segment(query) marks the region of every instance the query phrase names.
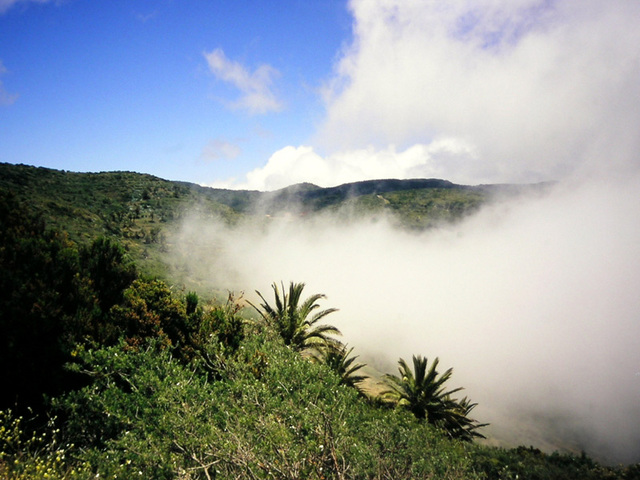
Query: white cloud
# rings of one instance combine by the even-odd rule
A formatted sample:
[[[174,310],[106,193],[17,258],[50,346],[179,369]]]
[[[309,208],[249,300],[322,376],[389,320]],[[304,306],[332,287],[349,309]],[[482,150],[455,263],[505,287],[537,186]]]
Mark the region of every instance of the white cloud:
[[[7,92],[2,81],[0,81],[0,106],[4,106],[13,104],[18,98],[18,94],[11,94]],[[1,60],[0,63],[0,77],[6,73],[7,71]]]
[[[311,146],[285,147],[275,152],[268,160],[265,166],[257,168],[248,173],[243,183],[218,183],[216,186],[267,191],[282,188],[296,183],[309,182],[324,187],[362,180],[392,178],[404,179],[409,178],[432,177],[452,179],[461,183],[481,183],[488,176],[481,170],[484,165],[478,164],[472,174],[469,174],[470,166],[477,163],[477,157],[473,147],[458,139],[444,138],[433,141],[427,145],[418,144],[400,151],[393,146],[382,149],[376,149],[372,147],[338,152],[324,157],[317,153]]]
[[[587,0],[583,2],[527,0],[459,0],[451,3],[421,0],[352,0],[349,5],[354,19],[354,40],[341,54],[332,79],[325,85],[326,116],[309,146],[288,146],[274,153],[264,166],[251,171],[244,182],[232,186],[269,190],[305,181],[324,186],[372,178],[440,177],[459,183],[532,182],[603,174],[624,176],[640,167],[640,58],[640,33],[635,20],[640,16],[640,2]],[[249,83],[247,71],[237,64],[222,69],[238,85]],[[222,53],[218,62],[225,63]]]
[[[602,1],[470,0],[447,2],[416,0],[351,0],[350,7],[354,17],[354,40],[336,66],[336,74],[327,87],[327,117],[316,138],[324,150],[353,150],[369,144],[384,149],[391,144],[405,147],[415,144],[428,144],[435,138],[457,138],[474,147],[478,157],[471,165],[470,173],[479,172],[491,176],[493,181],[528,181],[555,178],[607,161],[607,168],[625,169],[638,167],[640,104],[640,33],[637,27],[640,3],[623,0]]]
[[[262,114],[282,110],[282,104],[272,90],[273,79],[279,75],[278,70],[264,63],[251,72],[243,65],[227,58],[224,52],[220,47],[211,52],[204,54],[211,71],[216,77],[238,89],[241,94],[240,98],[230,104],[232,108],[245,110],[252,114]]]
[[[241,154],[242,150],[240,146],[234,143],[228,141],[222,138],[216,138],[208,143],[203,149],[201,157],[205,160],[209,161],[223,159],[232,159],[236,158]]]

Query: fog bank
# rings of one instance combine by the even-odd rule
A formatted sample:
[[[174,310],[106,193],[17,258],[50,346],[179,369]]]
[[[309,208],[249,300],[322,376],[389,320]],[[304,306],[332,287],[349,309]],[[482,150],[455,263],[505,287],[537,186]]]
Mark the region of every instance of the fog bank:
[[[557,186],[549,195],[491,205],[461,224],[417,234],[400,231],[383,222],[340,223],[326,218],[318,221],[276,220],[264,227],[247,226],[230,229],[194,218],[188,220],[175,243],[177,260],[218,287],[244,291],[253,300],[255,288],[270,298],[272,281],[303,281],[308,295],[319,292],[329,296],[323,306],[340,308],[326,320],[338,327],[363,360],[384,371],[395,372],[398,357],[410,359],[412,354],[439,357],[443,368],[454,367],[451,387],[465,386],[465,394],[478,404],[473,417],[492,424],[486,433],[510,445],[532,445],[551,450],[562,447],[582,451],[608,462],[640,462],[640,221],[640,177],[619,181]]]
[[[454,367],[453,384],[466,387],[465,393],[480,406],[473,412],[480,421],[493,423],[488,433],[508,443],[581,450],[609,462],[640,462],[640,209],[639,114],[640,30],[636,27],[640,4],[626,0],[569,2],[484,0],[449,2],[426,2],[350,0],[347,6],[353,17],[353,39],[338,55],[334,73],[325,87],[326,114],[309,146],[285,146],[246,177],[249,188],[273,189],[304,180],[327,186],[361,179],[435,177],[461,183],[561,181],[549,196],[492,205],[461,224],[419,234],[398,231],[383,222],[343,224],[335,220],[276,219],[267,226],[229,229],[193,218],[185,223],[176,256],[187,268],[219,287],[269,294],[272,281],[306,281],[308,293],[327,293],[327,306],[341,309],[329,318],[367,361],[384,371],[395,372],[397,359],[417,354],[440,358],[442,367]]]

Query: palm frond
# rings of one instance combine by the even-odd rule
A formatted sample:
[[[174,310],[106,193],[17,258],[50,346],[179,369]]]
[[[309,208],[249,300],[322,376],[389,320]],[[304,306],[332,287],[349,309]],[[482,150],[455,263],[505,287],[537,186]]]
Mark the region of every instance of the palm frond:
[[[333,348],[327,348],[324,353],[324,363],[340,376],[340,383],[346,385],[355,387],[369,377],[363,375],[358,375],[355,373],[365,367],[365,364],[355,363],[358,356],[350,357],[354,347],[349,349],[345,346],[341,344]]]
[[[272,288],[274,295],[275,309],[266,301],[260,292],[256,292],[263,302],[258,308],[251,304],[260,314],[270,326],[274,328],[283,339],[286,344],[299,351],[311,348],[320,348],[329,341],[331,335],[340,335],[340,331],[336,327],[329,325],[316,325],[318,321],[338,309],[332,308],[316,312],[311,317],[312,313],[321,306],[316,302],[327,297],[322,294],[315,294],[302,301],[302,295],[305,284],[291,282],[287,292],[282,282],[280,289],[274,281]]]
[[[413,369],[401,358],[398,362],[398,375],[385,375],[385,381],[391,390],[386,394],[386,398],[394,399],[396,404],[408,409],[420,420],[424,420],[444,430],[449,436],[466,440],[471,440],[475,437],[484,437],[476,430],[486,425],[469,418],[468,414],[477,405],[472,403],[465,397],[461,400],[454,400],[451,395],[463,389],[459,387],[447,391],[444,385],[452,375],[453,371],[451,367],[439,376],[437,369],[440,360],[436,357],[429,367],[426,358],[419,356],[413,356]]]

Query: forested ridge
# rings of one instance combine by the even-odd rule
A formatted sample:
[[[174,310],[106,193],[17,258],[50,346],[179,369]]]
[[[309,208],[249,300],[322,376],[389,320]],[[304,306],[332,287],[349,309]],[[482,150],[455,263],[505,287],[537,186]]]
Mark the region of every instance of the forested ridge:
[[[362,365],[330,321],[334,309],[320,293],[306,291],[304,283],[275,280],[270,291],[258,292],[259,302],[252,305],[233,292],[222,299],[207,299],[174,283],[157,264],[139,262],[162,254],[162,235],[185,206],[198,206],[232,223],[244,215],[265,216],[249,207],[259,192],[209,192],[198,197],[201,188],[130,173],[76,174],[4,165],[0,195],[0,350],[3,387],[0,394],[0,478],[167,478],[284,478],[389,479],[412,478],[485,479],[639,479],[640,465],[605,467],[583,454],[543,453],[534,447],[506,449],[485,446],[475,441],[483,436],[483,420],[474,418],[474,404],[455,381],[455,365],[440,366],[437,352],[410,352],[398,361],[398,371],[387,373],[374,393],[366,387]],[[448,202],[448,222],[488,200],[486,189],[459,189],[441,184],[431,202]],[[378,195],[402,212],[410,202],[428,198],[420,189],[409,189],[347,196],[339,202],[375,202]],[[398,214],[406,228],[416,228],[411,215]],[[326,199],[320,209],[336,206]],[[467,206],[452,209],[456,200]],[[315,202],[318,196],[297,203]],[[358,212],[376,210],[369,205]]]
[[[495,185],[470,187],[436,179],[364,181],[325,189],[305,183],[272,192],[240,191],[209,188],[190,183],[169,181],[150,175],[128,172],[78,173],[44,168],[0,163],[0,189],[13,192],[20,201],[43,217],[49,226],[65,231],[71,240],[82,245],[101,235],[117,240],[145,273],[167,276],[166,243],[186,215],[196,212],[204,218],[213,218],[231,226],[243,221],[257,223],[291,216],[302,219],[328,214],[347,220],[354,218],[387,218],[400,228],[422,230],[446,222],[457,221],[474,212],[498,195],[511,195],[544,188],[545,184],[521,186]]]

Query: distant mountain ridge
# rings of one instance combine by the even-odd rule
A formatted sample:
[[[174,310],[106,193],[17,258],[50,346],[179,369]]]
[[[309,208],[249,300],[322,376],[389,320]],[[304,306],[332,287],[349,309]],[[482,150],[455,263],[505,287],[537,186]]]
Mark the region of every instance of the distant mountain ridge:
[[[265,198],[276,204],[281,204],[289,202],[295,202],[320,208],[337,204],[349,199],[366,195],[380,194],[399,191],[435,188],[445,189],[450,188],[471,188],[466,186],[456,185],[446,180],[436,179],[408,179],[404,180],[394,179],[383,179],[381,180],[370,180],[347,183],[332,187],[321,187],[307,183],[297,184],[272,192],[265,193]]]
[[[312,215],[326,213],[348,220],[385,217],[401,228],[418,229],[430,228],[439,224],[453,222],[472,214],[502,191],[511,194],[542,188],[538,185],[511,186],[507,185],[464,186],[440,179],[390,179],[361,181],[325,188],[308,183],[297,184],[271,192],[209,188],[191,183],[165,180],[152,175],[129,172],[77,173],[40,167],[0,163],[0,191],[14,195],[31,210],[41,215],[50,226],[66,231],[73,241],[86,243],[101,235],[115,238],[129,249],[135,259],[155,272],[162,270],[162,254],[167,236],[179,228],[184,217],[194,212],[202,216],[215,218],[231,225],[241,221],[260,222],[286,215]]]

